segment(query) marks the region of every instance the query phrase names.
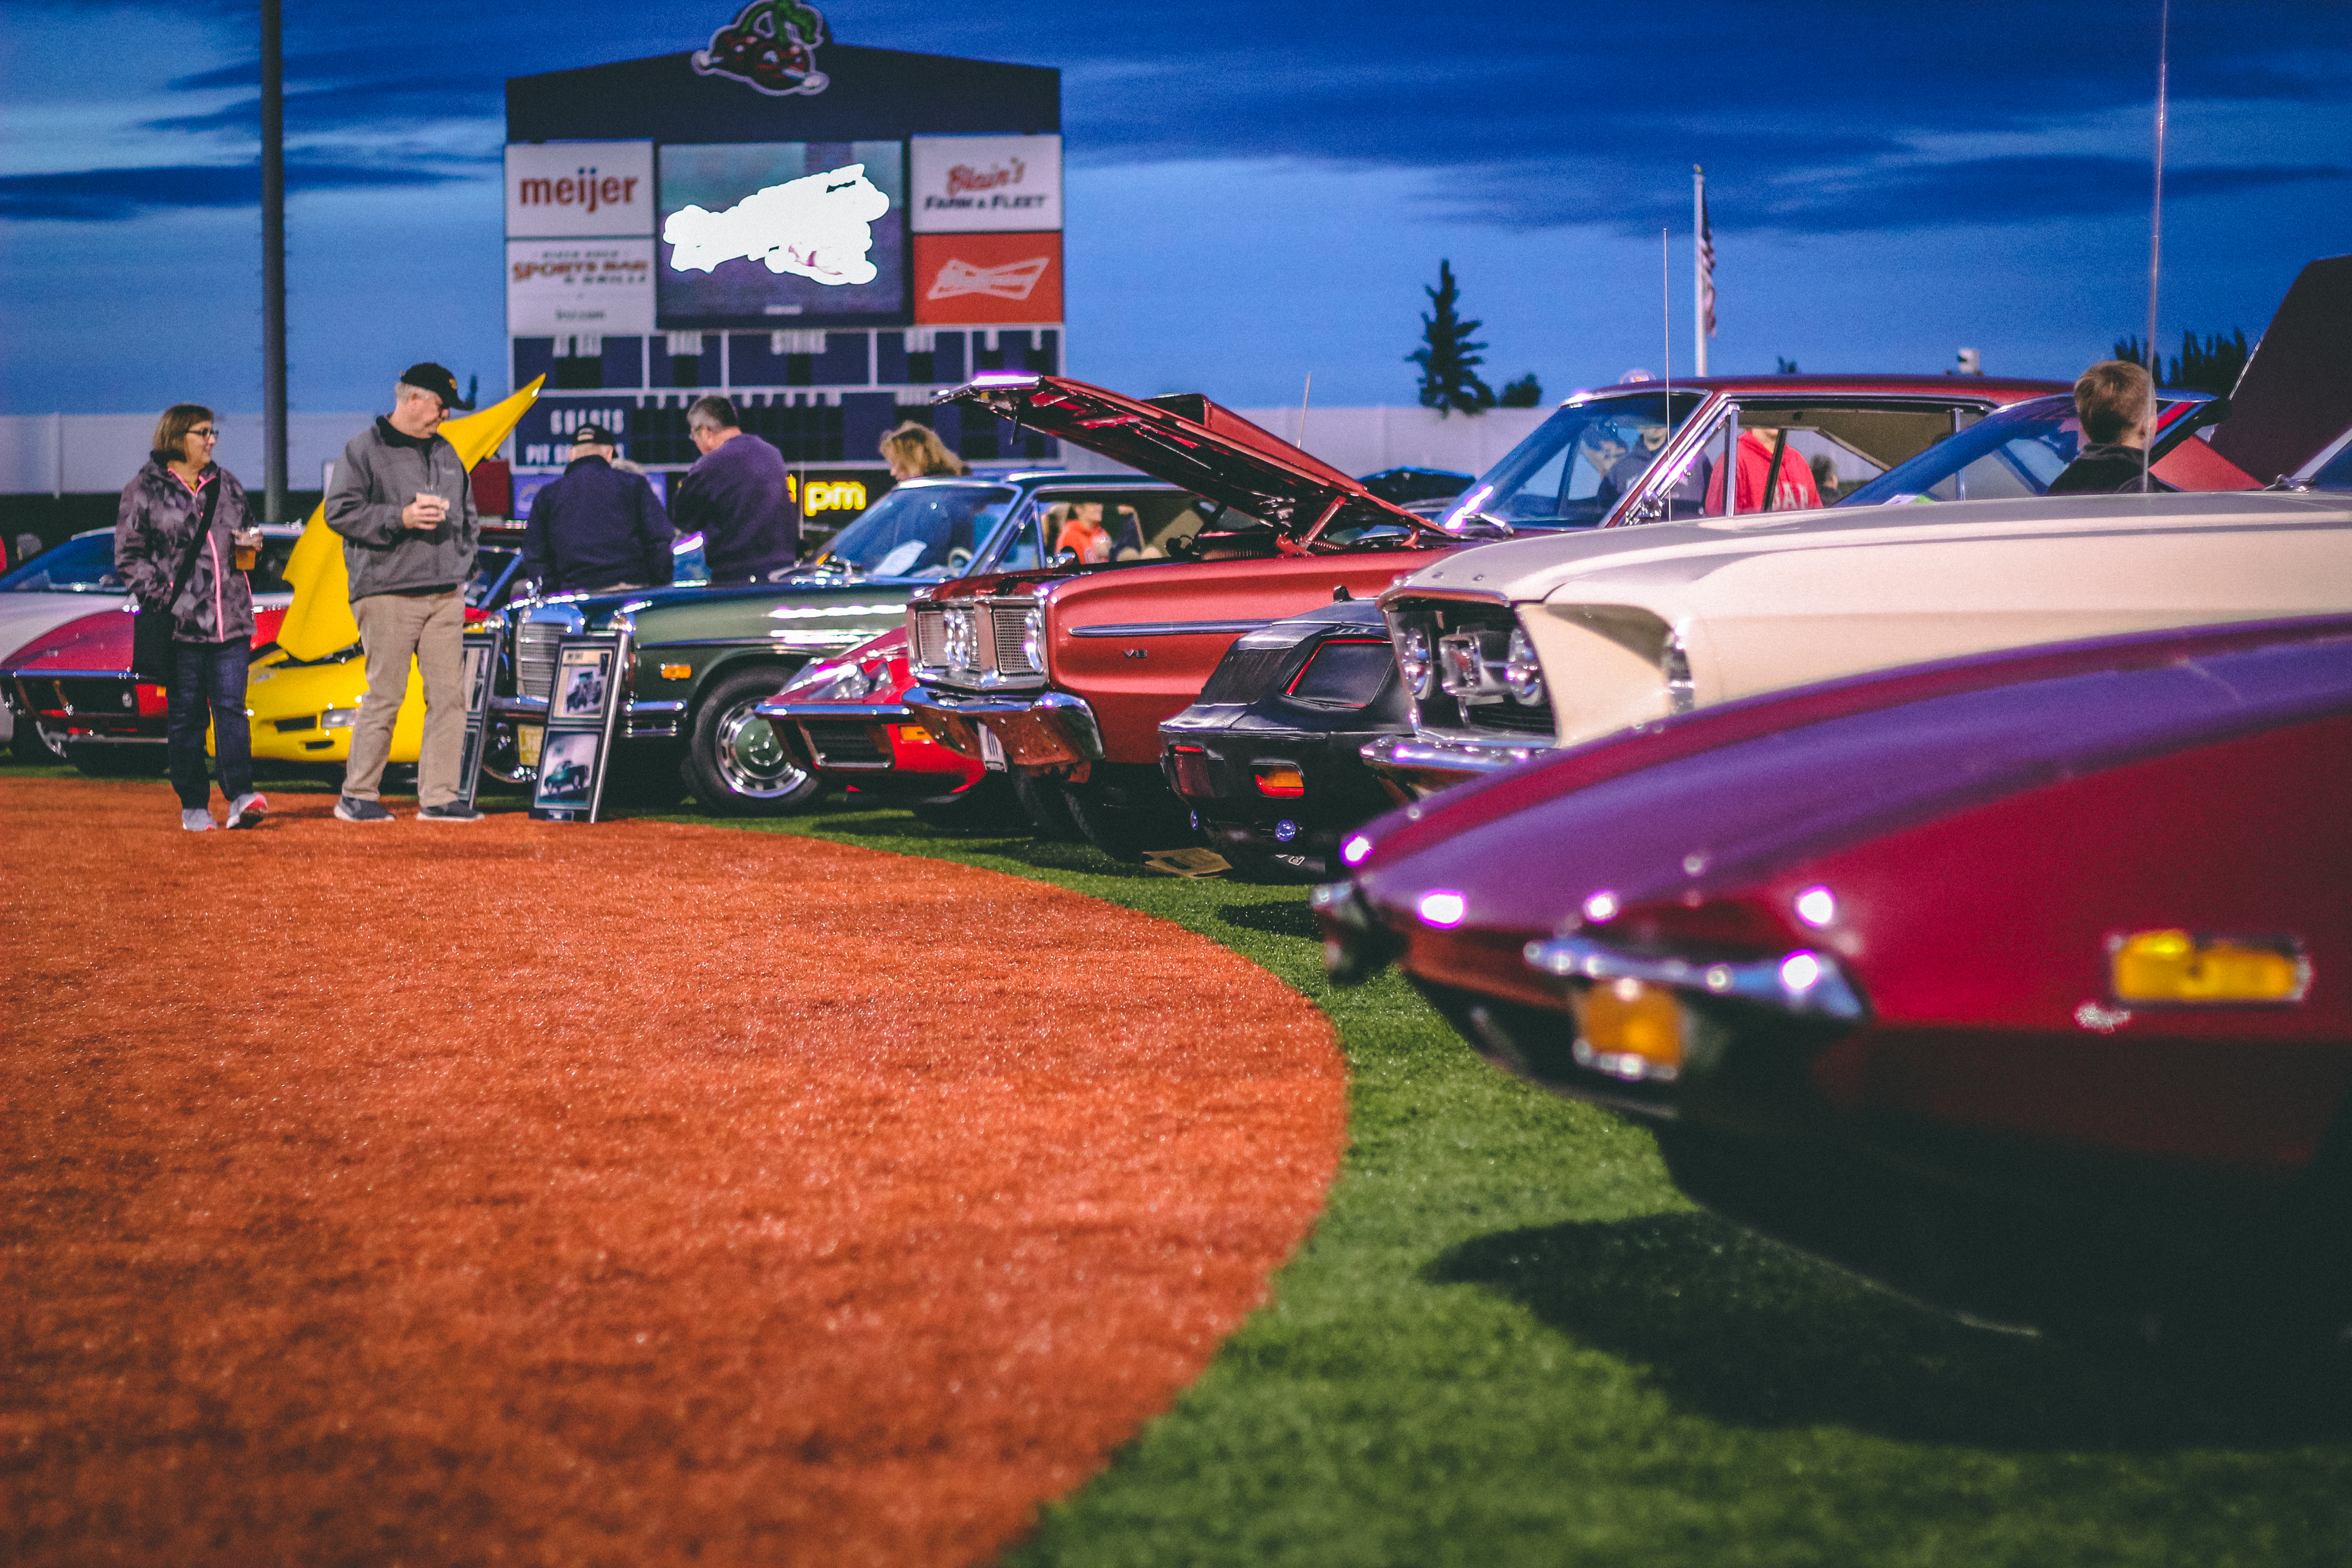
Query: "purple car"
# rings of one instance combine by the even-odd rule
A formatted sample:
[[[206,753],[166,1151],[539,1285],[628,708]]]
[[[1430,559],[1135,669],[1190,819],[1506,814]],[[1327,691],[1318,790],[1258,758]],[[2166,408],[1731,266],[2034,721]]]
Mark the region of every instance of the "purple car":
[[[1378,819],[1342,849],[1355,874],[1315,894],[1335,977],[1359,978],[1390,960],[1496,1066],[1650,1123],[1683,1189],[1722,1214],[1927,1300],[1983,1319],[2077,1327],[2292,1324],[2331,1332],[2352,1317],[2352,616],[2146,634],[1951,660],[1732,703],[1544,758]]]

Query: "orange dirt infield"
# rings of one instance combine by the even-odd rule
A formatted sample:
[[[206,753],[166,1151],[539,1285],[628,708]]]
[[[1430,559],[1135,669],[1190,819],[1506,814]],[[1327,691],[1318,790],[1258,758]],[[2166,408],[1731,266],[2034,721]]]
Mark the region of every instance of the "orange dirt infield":
[[[1344,1068],[1322,1016],[1260,968],[1181,928],[1034,881],[820,842],[664,824],[347,826],[302,796],[260,833],[184,835],[165,786],[0,781],[0,1559],[11,1563],[966,1563],[998,1551],[1197,1374],[1317,1214],[1344,1141]]]

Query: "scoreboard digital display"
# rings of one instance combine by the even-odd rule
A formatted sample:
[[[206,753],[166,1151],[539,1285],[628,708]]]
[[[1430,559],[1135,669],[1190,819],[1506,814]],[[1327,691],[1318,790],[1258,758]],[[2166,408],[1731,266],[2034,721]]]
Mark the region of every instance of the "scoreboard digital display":
[[[727,330],[897,324],[910,320],[905,142],[877,141],[662,145],[658,150],[658,216],[655,292],[658,326],[665,330]]]

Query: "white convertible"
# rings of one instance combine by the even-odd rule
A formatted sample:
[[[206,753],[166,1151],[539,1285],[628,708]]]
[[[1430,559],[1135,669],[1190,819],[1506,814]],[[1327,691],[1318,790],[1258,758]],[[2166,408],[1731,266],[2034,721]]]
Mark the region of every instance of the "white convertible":
[[[1449,555],[1391,588],[1381,600],[1415,710],[1415,733],[1374,742],[1364,753],[1375,768],[1418,794],[1532,754],[1705,705],[1880,668],[2000,648],[2158,628],[2352,611],[2352,494],[2310,489],[2225,493],[2081,496],[1762,512],[1503,542]]]

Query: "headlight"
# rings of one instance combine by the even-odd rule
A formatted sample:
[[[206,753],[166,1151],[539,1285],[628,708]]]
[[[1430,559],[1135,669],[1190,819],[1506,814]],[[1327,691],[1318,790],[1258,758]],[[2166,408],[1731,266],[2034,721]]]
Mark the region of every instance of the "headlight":
[[[1045,614],[1043,605],[1031,607],[1024,616],[1021,648],[1025,662],[1031,669],[1042,674],[1045,668]]]
[[[977,640],[975,614],[970,607],[947,609],[944,619],[946,663],[952,668],[970,669],[977,667]]]
[[[1670,714],[1683,714],[1693,711],[1696,706],[1694,679],[1686,647],[1681,631],[1675,630],[1669,633],[1660,657],[1660,668],[1664,686]]]
[[[359,711],[357,708],[331,709],[323,711],[320,724],[322,730],[347,729],[353,727]]]
[[[1415,700],[1427,700],[1434,690],[1435,671],[1427,632],[1421,627],[1410,627],[1403,632],[1398,641],[1400,672]]]
[[[1509,638],[1505,674],[1505,681],[1513,699],[1521,705],[1534,707],[1542,705],[1546,699],[1542,672],[1531,642],[1524,629],[1515,629]]]

